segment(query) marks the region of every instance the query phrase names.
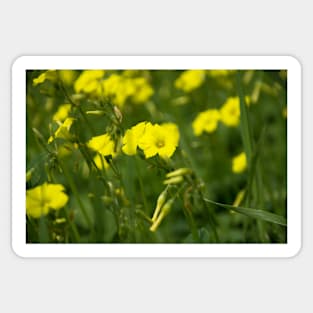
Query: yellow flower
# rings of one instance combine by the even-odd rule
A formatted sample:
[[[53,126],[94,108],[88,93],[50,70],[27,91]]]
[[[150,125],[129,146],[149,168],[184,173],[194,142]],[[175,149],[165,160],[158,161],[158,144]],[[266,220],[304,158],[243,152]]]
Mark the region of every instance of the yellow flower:
[[[138,104],[146,102],[150,98],[153,93],[153,88],[149,84],[145,78],[141,77],[135,78],[131,78],[116,74],[112,74],[111,76],[102,82],[101,89],[99,89],[99,95],[103,94],[107,97],[111,98],[112,102],[119,107],[123,107],[128,99],[134,103]]]
[[[35,218],[39,218],[43,215],[47,215],[50,210],[58,210],[65,206],[69,199],[68,195],[64,191],[65,189],[63,185],[59,184],[52,184],[44,183],[44,184],[28,190],[26,192],[26,212],[28,216]]]
[[[101,135],[93,137],[88,141],[87,146],[91,149],[95,151],[104,156],[112,155],[113,157],[115,154],[114,150],[115,146],[115,145],[109,134],[104,134],[102,135]]]
[[[55,80],[57,76],[56,75],[56,70],[48,70],[43,73],[41,73],[38,77],[33,79],[33,85],[36,86],[40,84],[41,84],[47,80]]]
[[[131,99],[134,103],[139,104],[144,103],[153,95],[154,91],[152,87],[150,86],[145,78],[139,77],[141,78],[136,78],[131,80],[131,82],[133,85],[135,89],[134,93],[132,94]]]
[[[208,133],[210,133],[214,132],[217,128],[219,119],[220,119],[220,114],[218,110],[216,109],[210,109],[205,111],[198,114],[198,115],[193,122],[192,125],[194,133],[196,136],[200,136],[204,131]]]
[[[91,93],[96,92],[99,87],[99,80],[104,77],[105,71],[103,70],[84,70],[77,79],[74,84],[74,89],[76,93],[84,92],[85,93]]]
[[[151,125],[150,123],[146,122],[141,122],[127,130],[124,136],[122,141],[123,145],[122,150],[125,154],[130,155],[135,155],[137,151],[137,147],[142,136],[143,136],[145,129],[148,124]]]
[[[58,72],[61,79],[64,84],[68,85],[68,86],[72,84],[76,76],[76,71],[72,70],[59,70]]]
[[[52,141],[56,138],[69,139],[71,138],[70,129],[75,119],[68,117],[70,118],[66,118],[64,122],[59,127],[56,131],[54,135],[49,137],[48,142],[49,143],[54,142]]]
[[[239,97],[231,97],[227,99],[227,100],[224,104],[220,110],[220,117],[222,122],[227,126],[231,127],[235,127],[239,124],[240,120],[240,106]]]
[[[152,157],[158,154],[161,157],[165,159],[170,158],[174,153],[178,145],[179,139],[179,132],[178,128],[175,124],[171,123],[167,123],[162,125],[154,124],[156,125],[147,124],[143,135],[139,141],[139,146],[144,152],[146,158]]]
[[[188,71],[184,71],[176,80],[175,83],[175,87],[182,90],[187,93],[192,91],[200,87],[204,81],[205,79],[205,71],[203,70],[186,70]]]
[[[233,158],[232,161],[232,171],[235,173],[242,173],[247,167],[247,161],[246,154],[243,152]]]
[[[220,110],[220,118],[223,123],[227,126],[232,127],[237,127],[240,122],[240,101],[239,97],[229,97],[223,105],[221,109]],[[250,106],[251,100],[250,96],[245,96],[245,102],[246,106]]]
[[[63,122],[68,116],[71,109],[71,104],[63,104],[59,106],[58,110],[53,116],[53,120],[55,121],[59,121]]]
[[[216,77],[224,77],[229,75],[233,73],[235,71],[233,70],[208,70],[208,75],[215,78]]]

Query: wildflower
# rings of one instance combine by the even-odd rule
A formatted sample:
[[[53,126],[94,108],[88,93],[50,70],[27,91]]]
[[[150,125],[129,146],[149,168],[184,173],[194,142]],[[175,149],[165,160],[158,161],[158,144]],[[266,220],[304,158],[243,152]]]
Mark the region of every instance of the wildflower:
[[[179,139],[179,132],[178,128],[175,124],[171,123],[167,123],[162,125],[154,124],[156,125],[147,124],[143,135],[139,141],[139,146],[144,152],[146,158],[152,157],[158,154],[161,157],[165,159],[170,158],[174,153],[178,145]]]
[[[139,142],[144,133],[145,129],[148,124],[151,125],[151,123],[145,122],[141,122],[131,128],[132,129],[127,130],[124,136],[122,141],[123,145],[122,150],[125,154],[130,155],[135,155],[137,151],[137,148],[139,144]]]
[[[203,132],[211,133],[215,131],[217,129],[219,118],[220,120],[220,114],[218,110],[214,109],[210,109],[205,111],[198,114],[198,115],[193,122],[192,125],[194,133],[196,136],[200,136]]]
[[[239,97],[231,97],[227,99],[227,100],[224,104],[220,110],[220,118],[223,123],[227,126],[231,127],[235,127],[239,124],[240,120],[240,106]]]
[[[26,212],[28,216],[35,218],[39,218],[43,215],[47,215],[50,210],[58,210],[65,206],[69,199],[68,195],[64,191],[65,189],[63,185],[59,184],[53,184],[45,183],[41,185],[26,191]]]
[[[59,70],[58,73],[61,79],[64,84],[70,86],[73,82],[76,76],[76,71],[72,70]]]
[[[104,134],[102,135],[101,135],[93,137],[88,141],[87,146],[91,149],[97,152],[103,156],[114,155],[115,153],[114,151],[115,145],[109,134]]]
[[[142,77],[140,77],[131,80],[133,85],[134,85],[135,90],[131,98],[132,101],[137,104],[145,103],[153,94],[154,93],[153,89],[148,83],[146,79]]]
[[[105,72],[104,70],[84,70],[77,79],[74,84],[74,89],[76,93],[84,92],[85,93],[91,93],[96,92],[99,87],[99,80],[104,76]]]
[[[33,85],[36,86],[40,84],[41,84],[47,80],[52,80],[52,81],[56,79],[56,70],[48,70],[43,73],[41,73],[38,77],[33,79]]]
[[[247,167],[247,161],[246,154],[243,152],[239,154],[232,159],[232,171],[235,173],[242,173]]]
[[[70,129],[75,119],[68,117],[70,118],[66,118],[65,120],[59,127],[56,131],[54,135],[49,137],[48,142],[49,143],[51,143],[55,138],[70,139],[71,139]]]
[[[68,116],[70,112],[71,108],[71,104],[64,104],[60,105],[57,111],[53,116],[53,120],[55,121],[59,121],[63,122]]]
[[[224,77],[229,75],[233,73],[235,71],[233,70],[208,70],[207,72],[209,76],[216,78],[217,77]]]
[[[176,88],[188,93],[200,87],[203,83],[205,79],[205,71],[203,70],[189,70],[185,71],[177,78],[175,82],[175,86]]]
[[[105,96],[111,98],[113,103],[119,107],[123,107],[128,99],[129,100],[137,104],[144,103],[150,98],[153,93],[153,89],[148,83],[146,79],[142,77],[132,78],[126,77],[122,75],[114,74],[102,82],[102,90],[100,90]]]

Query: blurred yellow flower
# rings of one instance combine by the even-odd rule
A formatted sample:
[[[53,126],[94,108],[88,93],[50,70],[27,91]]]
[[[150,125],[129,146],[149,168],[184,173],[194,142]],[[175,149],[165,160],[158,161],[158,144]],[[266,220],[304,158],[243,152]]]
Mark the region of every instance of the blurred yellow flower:
[[[122,141],[123,145],[122,150],[125,154],[130,155],[135,155],[137,151],[137,147],[139,143],[139,141],[143,135],[146,127],[148,124],[151,125],[149,122],[141,122],[127,130],[124,136]]]
[[[87,146],[91,149],[95,151],[104,156],[112,155],[113,157],[115,154],[114,150],[115,146],[114,142],[111,138],[109,134],[105,134],[101,135],[93,137],[88,141]]]
[[[175,82],[175,86],[176,88],[188,93],[200,87],[203,83],[205,79],[205,70],[186,70],[177,78]]]
[[[235,173],[242,173],[247,167],[247,161],[246,154],[243,152],[239,154],[232,159],[232,171]]]
[[[74,89],[76,93],[84,92],[85,93],[91,93],[96,92],[100,85],[99,80],[104,77],[105,71],[103,70],[84,70],[77,79],[74,84]]]
[[[226,101],[220,110],[220,117],[222,122],[227,126],[231,127],[235,127],[239,124],[240,120],[240,106],[239,97],[231,97],[226,100]]]
[[[55,80],[57,76],[56,75],[56,70],[48,70],[43,73],[41,73],[38,77],[33,79],[33,85],[36,86],[40,84],[41,84],[47,80]]]
[[[205,111],[198,114],[198,115],[194,120],[192,124],[193,129],[195,136],[199,136],[204,132],[210,133],[214,132],[217,128],[219,119],[220,119],[220,114],[218,110],[216,109],[209,109]]]
[[[235,127],[239,125],[240,121],[240,101],[239,97],[229,97],[223,105],[221,109],[220,110],[220,118],[223,123],[227,126],[231,127]],[[245,102],[246,106],[250,106],[251,100],[250,96],[245,96]]]
[[[76,76],[76,71],[72,70],[59,70],[58,72],[61,79],[64,84],[68,85],[68,86],[72,84]]]
[[[144,152],[146,158],[152,157],[158,154],[162,158],[166,159],[171,157],[174,153],[178,145],[179,139],[179,132],[178,128],[175,124],[171,123],[166,123],[161,125],[155,124],[156,125],[147,124],[143,135],[139,141],[139,146]]]
[[[60,125],[58,129],[56,130],[54,135],[49,137],[48,142],[49,143],[54,142],[52,141],[56,138],[69,139],[71,139],[70,129],[75,119],[70,117],[68,118],[66,118],[64,122],[61,124]]]
[[[41,185],[26,191],[26,212],[28,216],[35,218],[39,218],[43,215],[47,215],[50,210],[58,210],[65,206],[69,199],[68,195],[64,191],[65,189],[63,185],[59,184],[51,184],[45,183]]]
[[[207,72],[209,76],[214,77],[214,78],[217,77],[224,77],[229,75],[233,73],[235,71],[233,70],[208,70]]]
[[[134,86],[135,91],[134,92],[131,97],[131,99],[134,103],[139,104],[144,103],[152,96],[154,92],[153,88],[149,85],[146,79],[142,77],[140,77],[138,78],[132,79],[132,83]]]
[[[112,74],[111,76],[102,82],[101,89],[99,89],[99,94],[103,93],[105,97],[110,97],[113,103],[119,107],[123,107],[128,99],[132,102],[136,104],[140,104],[146,102],[151,97],[154,92],[152,87],[149,84],[146,78],[142,77],[132,78],[121,75],[116,74]]]
[[[68,116],[71,109],[71,104],[63,104],[61,105],[60,105],[57,111],[53,116],[53,120],[55,121],[59,121],[63,122]]]

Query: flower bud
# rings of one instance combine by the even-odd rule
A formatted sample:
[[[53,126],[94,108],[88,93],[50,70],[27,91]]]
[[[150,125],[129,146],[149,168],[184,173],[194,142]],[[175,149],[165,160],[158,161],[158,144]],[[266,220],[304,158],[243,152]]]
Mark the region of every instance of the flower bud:
[[[175,176],[177,177],[173,177],[164,181],[163,180],[163,184],[167,185],[172,184],[178,184],[182,182],[183,180],[183,176]]]
[[[156,208],[153,215],[152,219],[153,223],[156,219],[160,211],[166,200],[167,196],[167,187],[159,196],[157,200],[157,203]]]

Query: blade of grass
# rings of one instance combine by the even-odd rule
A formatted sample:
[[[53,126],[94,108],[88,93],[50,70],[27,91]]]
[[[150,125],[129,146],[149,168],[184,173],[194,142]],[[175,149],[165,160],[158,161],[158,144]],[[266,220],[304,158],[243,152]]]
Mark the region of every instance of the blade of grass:
[[[287,226],[287,221],[285,217],[275,214],[269,212],[264,210],[259,209],[255,209],[229,205],[220,203],[207,199],[204,198],[204,201],[218,206],[226,209],[231,210],[249,217],[268,222],[278,224],[283,226]]]

